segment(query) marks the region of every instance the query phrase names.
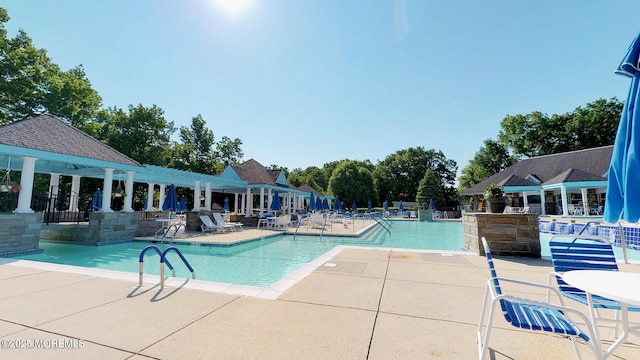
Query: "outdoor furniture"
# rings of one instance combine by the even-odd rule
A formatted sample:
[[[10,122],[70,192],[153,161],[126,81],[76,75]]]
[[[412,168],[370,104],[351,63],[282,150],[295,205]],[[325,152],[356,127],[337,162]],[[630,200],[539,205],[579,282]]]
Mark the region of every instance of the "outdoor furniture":
[[[615,351],[617,347],[623,343],[630,334],[640,335],[640,328],[631,326],[628,317],[629,305],[640,307],[640,288],[634,285],[640,283],[640,273],[623,272],[603,270],[576,270],[567,272],[562,276],[565,282],[585,291],[590,302],[595,297],[603,298],[604,297],[615,300],[620,304],[621,312],[621,317],[622,333],[608,349],[603,353],[603,358],[611,356]],[[590,306],[591,311],[594,340],[599,343],[598,325],[597,323],[598,319],[595,315],[594,307]]]
[[[208,216],[204,215],[200,215],[199,218],[202,220],[201,229],[203,233],[207,231],[219,231],[223,232],[226,230],[230,230],[234,227],[232,226],[221,226],[214,223],[212,219]]]
[[[583,288],[570,285],[565,281],[564,274],[569,271],[582,270],[601,270],[615,272],[619,271],[612,245],[605,239],[596,236],[559,234],[552,236],[549,241],[549,246],[552,259],[553,270],[549,275],[548,285],[550,285],[555,277],[558,289],[562,295],[573,300],[589,306],[593,309],[592,318],[608,323],[615,327],[619,324],[619,320],[603,318],[599,313],[598,309],[607,309],[617,311],[621,310],[622,306],[618,301],[605,297],[594,295],[589,299],[587,294]],[[640,307],[629,307],[628,311],[640,312]]]
[[[506,322],[519,329],[529,331],[554,333],[568,337],[571,341],[578,358],[581,356],[575,342],[581,338],[593,352],[597,359],[604,359],[605,357],[600,346],[599,342],[593,340],[593,334],[594,330],[587,316],[575,309],[563,306],[562,299],[557,290],[546,285],[505,278],[497,277],[491,253],[486,239],[482,236],[482,241],[491,275],[486,286],[477,334],[477,340],[480,360],[484,359],[487,352],[495,310],[499,306]],[[501,286],[500,281],[541,288],[546,288],[557,293],[560,305],[528,299],[507,294]],[[586,332],[575,323],[571,317],[575,318],[587,325]],[[488,306],[488,313],[486,327],[483,338],[483,326]]]
[[[233,230],[234,231],[239,231],[243,230],[242,225],[243,227],[243,224],[238,222],[226,222],[220,213],[214,213],[216,212],[212,213],[214,221],[215,221],[218,226],[223,226],[221,227],[230,226]]]
[[[155,237],[164,236],[167,234],[172,225],[176,224],[183,224],[183,220],[180,218],[158,218],[154,221],[162,223],[161,228],[156,231],[155,233]]]

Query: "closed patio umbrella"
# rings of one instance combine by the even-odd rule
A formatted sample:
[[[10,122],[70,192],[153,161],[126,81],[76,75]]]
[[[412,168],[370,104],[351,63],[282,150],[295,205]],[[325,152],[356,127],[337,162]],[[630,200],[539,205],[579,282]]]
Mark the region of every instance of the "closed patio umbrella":
[[[316,206],[315,202],[314,195],[313,193],[310,193],[308,209],[309,211],[313,211],[316,210]]]
[[[430,200],[428,208],[430,210],[436,210],[436,207],[434,202],[433,199],[430,199]]]
[[[186,199],[184,195],[182,195],[180,202],[179,202],[177,211],[179,212],[183,212],[187,210]]]
[[[224,202],[224,207],[223,207],[226,212],[229,211],[229,201],[228,197],[225,197]]]
[[[162,206],[162,210],[165,211],[177,211],[178,206],[178,202],[175,188],[174,184],[171,184],[169,188],[166,196]]]
[[[401,213],[404,209],[403,205],[403,201],[401,200],[398,208]]]
[[[97,189],[92,200],[92,211],[95,212],[100,211],[102,207],[102,198],[100,190],[101,189]]]
[[[614,223],[621,219],[630,222],[637,222],[640,218],[640,167],[640,115],[640,34],[637,34],[626,54],[615,72],[617,74],[630,77],[631,81],[627,99],[622,112],[616,136],[608,174],[608,179],[605,204],[603,217],[605,221]]]
[[[272,198],[272,201],[270,206],[270,210],[275,211],[280,211],[281,209],[281,204],[278,191],[276,190]]]
[[[326,198],[324,198],[322,204],[323,202],[323,209],[325,210],[329,210],[330,207],[329,206],[328,199]]]
[[[372,207],[370,199],[368,202],[368,212],[371,212],[372,211]]]
[[[357,211],[357,205],[355,199],[352,203],[352,212],[356,213]]]
[[[334,201],[334,210],[340,211],[341,209],[342,211],[342,205],[337,195]]]
[[[383,208],[386,213],[388,210],[388,202],[386,199],[383,204]]]

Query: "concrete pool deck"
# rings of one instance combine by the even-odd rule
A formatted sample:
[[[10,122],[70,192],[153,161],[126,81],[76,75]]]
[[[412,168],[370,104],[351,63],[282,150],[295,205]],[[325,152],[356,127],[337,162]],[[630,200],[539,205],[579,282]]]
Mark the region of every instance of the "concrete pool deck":
[[[183,285],[193,281],[184,279],[161,290],[157,282],[146,283],[140,288],[135,281],[61,272],[21,266],[16,261],[0,265],[0,358],[6,359],[320,359],[477,359],[476,332],[484,288],[489,275],[485,258],[474,255],[345,248],[328,259],[331,266],[320,266],[276,299],[265,299],[190,289]],[[512,329],[497,317],[491,343],[491,355],[496,359],[574,359],[573,350],[568,340],[558,336],[533,334]],[[546,283],[550,262],[538,259],[500,257],[495,260],[499,276]],[[618,350],[616,359],[637,359],[640,354],[640,338],[632,337]],[[516,287],[515,292],[523,296],[544,299],[544,292],[525,292]],[[29,346],[37,342],[46,349],[10,349],[6,347]],[[638,265],[620,265],[624,271],[640,271]],[[579,346],[585,359],[592,358],[585,345]],[[610,330],[603,333],[605,339],[610,339]],[[573,301],[571,306],[587,310]]]

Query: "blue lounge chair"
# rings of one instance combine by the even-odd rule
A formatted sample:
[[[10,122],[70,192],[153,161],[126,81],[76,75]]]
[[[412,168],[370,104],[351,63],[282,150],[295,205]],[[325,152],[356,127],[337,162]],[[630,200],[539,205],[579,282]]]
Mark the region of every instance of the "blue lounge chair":
[[[598,339],[593,334],[593,328],[588,317],[578,310],[564,306],[558,290],[543,284],[532,283],[513,279],[498,278],[487,241],[483,236],[482,241],[490,271],[491,277],[487,282],[477,334],[477,340],[480,360],[484,359],[488,349],[488,345],[495,309],[499,306],[505,320],[514,327],[524,330],[539,332],[548,332],[567,336],[571,341],[578,358],[581,357],[576,343],[579,339],[585,342],[593,352],[597,359],[604,359],[605,356],[599,343],[591,339]],[[545,288],[556,293],[561,304],[559,305],[514,296],[506,294],[501,286],[500,281]],[[570,315],[585,324],[586,332],[581,329],[571,318]],[[489,308],[484,339],[482,335],[487,307]]]

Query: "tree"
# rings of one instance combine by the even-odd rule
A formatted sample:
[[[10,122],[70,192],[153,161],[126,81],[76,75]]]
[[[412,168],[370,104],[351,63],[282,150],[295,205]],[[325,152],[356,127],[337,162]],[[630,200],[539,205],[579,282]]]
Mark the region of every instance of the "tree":
[[[101,105],[101,99],[88,80],[81,65],[65,72],[52,62],[44,49],[36,49],[27,33],[20,29],[13,39],[7,38],[7,32],[4,24],[10,20],[5,8],[0,8],[0,95],[0,125],[37,116],[44,113],[51,113],[77,127],[90,120]]]
[[[411,201],[416,199],[418,186],[428,168],[432,169],[441,180],[446,193],[446,206],[455,206],[457,196],[454,184],[457,165],[454,160],[447,159],[441,151],[427,150],[421,147],[398,150],[395,154],[387,156],[383,161],[379,162],[373,174],[376,182],[377,191],[381,199]]]
[[[379,200],[375,189],[373,176],[367,168],[358,166],[356,162],[347,160],[342,162],[338,165],[329,181],[329,187],[328,191],[332,194],[339,197],[343,201],[355,201],[359,204],[365,204],[370,200],[375,203]]]
[[[180,137],[181,143],[175,144],[177,156],[175,167],[179,169],[205,174],[213,174],[215,170],[215,152],[213,148],[214,144],[214,133],[206,127],[206,123],[199,113],[197,116],[192,118],[192,122],[190,127],[180,127]]]
[[[144,164],[163,166],[173,165],[176,154],[172,151],[170,137],[175,131],[174,123],[164,119],[164,111],[155,105],[149,108],[141,104],[137,106],[129,105],[128,113],[116,107],[111,108],[99,112],[95,123],[85,125],[89,134],[103,141],[120,152]]]
[[[499,172],[516,162],[516,158],[508,153],[507,147],[503,144],[487,138],[484,142],[484,146],[480,148],[473,158],[466,167],[461,170],[462,175],[459,180],[461,190],[465,189],[474,185],[494,174]]]
[[[421,208],[427,208],[432,199],[437,207],[440,208],[446,206],[445,193],[443,185],[441,181],[437,176],[434,170],[430,169],[427,169],[424,176],[420,182],[418,187],[416,200]]]
[[[226,136],[222,136],[221,140],[216,144],[216,160],[218,164],[219,169],[216,173],[220,172],[228,165],[234,165],[239,164],[242,160],[244,154],[241,148],[242,142],[239,138],[231,139]]]
[[[549,116],[538,111],[523,115],[506,116],[501,123],[501,129],[498,135],[498,141],[512,150],[514,155],[518,157],[522,156],[531,157],[613,144],[623,105],[616,97],[609,100],[600,99],[587,104],[585,108],[578,107],[571,113]]]

